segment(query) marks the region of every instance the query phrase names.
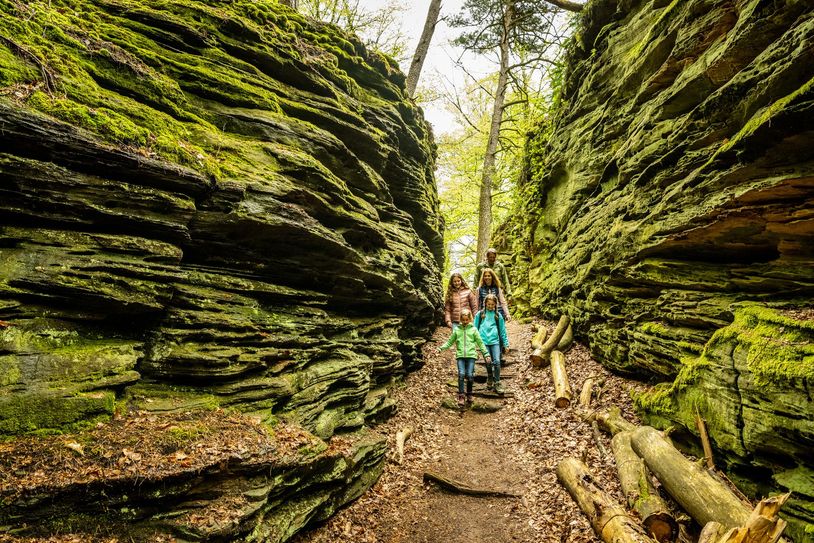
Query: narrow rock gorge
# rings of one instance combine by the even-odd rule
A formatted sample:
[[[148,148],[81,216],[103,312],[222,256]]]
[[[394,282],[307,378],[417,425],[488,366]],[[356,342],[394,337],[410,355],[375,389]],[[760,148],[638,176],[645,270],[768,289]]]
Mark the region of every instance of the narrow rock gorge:
[[[612,369],[665,382],[636,400],[651,423],[685,429],[684,445],[697,444],[693,419],[696,412],[707,419],[718,460],[751,497],[781,490],[794,492],[785,513],[792,524],[788,532],[799,541],[810,540],[814,513],[814,312],[814,6],[809,2],[748,0],[624,1],[594,0],[586,8],[568,59],[560,96],[563,111],[529,138],[527,167],[520,187],[526,200],[526,215],[502,230],[514,254],[515,299],[524,311],[554,316],[566,311],[596,357]]]
[[[33,478],[25,488],[1,487],[0,525],[19,534],[75,531],[91,533],[123,523],[140,536],[165,533],[193,540],[284,541],[310,520],[322,518],[366,489],[381,471],[385,440],[367,429],[367,423],[394,411],[389,389],[416,363],[441,301],[442,226],[433,175],[434,143],[421,112],[404,94],[404,77],[393,63],[332,26],[306,20],[278,3],[249,1],[63,0],[24,2],[1,0],[0,5],[0,435],[76,433],[86,440],[68,444],[84,467],[69,481]],[[112,424],[120,436],[137,436],[136,426],[156,431],[130,440],[124,451],[93,445]],[[242,446],[221,449],[208,461],[192,455],[218,439],[219,432],[230,432]],[[22,462],[35,437],[0,444],[8,456]],[[190,521],[197,512],[218,512],[216,525]]]

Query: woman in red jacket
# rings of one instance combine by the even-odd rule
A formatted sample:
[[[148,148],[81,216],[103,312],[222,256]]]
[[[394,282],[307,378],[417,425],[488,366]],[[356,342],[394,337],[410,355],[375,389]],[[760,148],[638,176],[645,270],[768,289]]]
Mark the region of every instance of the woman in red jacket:
[[[460,273],[453,273],[450,278],[445,299],[445,322],[447,326],[454,329],[460,322],[461,311],[466,308],[474,315],[477,311],[477,300],[474,294],[467,285]]]

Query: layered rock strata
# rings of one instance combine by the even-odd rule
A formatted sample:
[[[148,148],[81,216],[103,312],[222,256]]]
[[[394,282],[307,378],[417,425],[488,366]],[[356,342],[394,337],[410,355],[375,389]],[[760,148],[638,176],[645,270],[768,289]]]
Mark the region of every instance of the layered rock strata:
[[[116,409],[170,412],[229,407],[271,422],[284,418],[326,439],[336,432],[354,431],[395,409],[387,391],[401,375],[420,361],[420,350],[441,300],[438,263],[443,261],[441,222],[433,176],[434,147],[428,125],[403,91],[403,77],[389,59],[370,51],[334,27],[306,20],[276,2],[82,1],[19,2],[0,0],[0,435],[61,431],[108,419]]]
[[[554,315],[564,311],[572,315],[577,333],[588,340],[596,357],[616,370],[669,380],[703,356],[717,360],[713,365],[732,367],[733,359],[707,343],[715,332],[732,324],[742,302],[782,308],[810,307],[814,292],[814,7],[810,2],[745,0],[637,1],[614,2],[599,0],[588,5],[571,51],[561,94],[561,114],[528,140],[528,168],[521,188],[528,198],[527,217],[511,226],[521,237],[515,248],[514,272],[520,284],[514,294],[522,309]],[[771,425],[799,447],[810,446],[810,431],[800,427],[799,418],[810,417],[810,352],[778,360],[771,390],[745,377],[736,392],[733,378],[708,377],[730,393],[727,413],[740,413],[711,432],[717,448],[741,466],[754,462],[766,467],[763,482],[798,465],[810,470],[813,461],[790,448],[770,453],[766,448],[735,447],[730,436],[743,430],[746,397],[755,410],[776,413]],[[792,488],[798,495],[814,496],[811,483],[788,485],[775,477],[775,489]],[[788,330],[772,327],[771,341],[781,341]],[[707,413],[700,402],[701,414],[716,418],[715,406]],[[779,404],[797,406],[797,414]],[[806,328],[805,317],[793,326]]]

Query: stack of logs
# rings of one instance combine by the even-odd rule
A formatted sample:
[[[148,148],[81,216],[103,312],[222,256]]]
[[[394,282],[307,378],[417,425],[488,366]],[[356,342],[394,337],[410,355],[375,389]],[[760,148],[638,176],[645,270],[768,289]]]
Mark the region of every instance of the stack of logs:
[[[555,404],[558,408],[564,408],[570,406],[572,395],[566,371],[564,351],[568,350],[573,342],[573,334],[569,317],[563,314],[551,335],[546,339],[547,331],[542,325],[532,339],[532,346],[534,350],[531,355],[531,362],[533,366],[540,367],[550,362],[556,397]]]
[[[605,412],[590,412],[590,405],[594,389],[602,383],[597,377],[589,377],[584,384],[580,395],[579,408],[584,420],[590,423],[601,454],[605,454],[598,428],[612,435],[611,445],[627,507],[620,505],[602,487],[582,461],[571,456],[559,462],[557,469],[558,479],[588,518],[597,536],[607,543],[635,543],[672,542],[679,536],[678,524],[653,482],[654,475],[661,485],[688,514],[703,527],[698,543],[774,543],[779,541],[787,523],[777,516],[789,494],[763,499],[754,510],[739,497],[713,468],[711,462],[692,462],[676,449],[667,437],[654,428],[646,426],[638,427],[623,418],[618,408]],[[532,340],[534,351],[530,359],[536,368],[550,362],[555,391],[555,405],[560,408],[569,407],[572,395],[566,372],[564,351],[573,341],[570,319],[564,315],[546,341],[546,330],[541,326]],[[705,441],[705,451],[711,451]]]

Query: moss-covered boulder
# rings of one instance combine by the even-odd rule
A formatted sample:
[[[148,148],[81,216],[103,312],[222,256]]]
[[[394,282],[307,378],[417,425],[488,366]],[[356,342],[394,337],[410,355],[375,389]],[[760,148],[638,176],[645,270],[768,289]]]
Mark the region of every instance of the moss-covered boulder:
[[[670,381],[702,355],[712,356],[708,343],[715,333],[736,321],[738,303],[758,302],[776,308],[811,307],[814,291],[814,39],[814,7],[810,2],[745,0],[625,1],[593,0],[585,9],[568,57],[568,67],[562,84],[560,113],[531,136],[528,145],[528,164],[521,186],[527,209],[505,232],[517,234],[514,249],[515,300],[523,311],[549,314],[570,313],[577,333],[588,341],[595,356],[613,369]],[[770,390],[752,381],[740,383],[740,394],[733,389],[733,374],[719,376],[718,386],[730,396],[751,394],[757,410],[774,411],[787,428],[784,440],[802,445],[811,442],[785,405],[810,405],[810,396],[794,372]],[[713,430],[717,445],[728,454],[742,454],[743,446],[723,435],[738,435],[738,427]],[[772,463],[766,450],[756,449],[741,460]],[[721,355],[715,363],[726,368],[728,357]],[[777,365],[781,372],[804,364]],[[732,410],[741,402],[729,397]]]
[[[0,435],[65,432],[107,420],[117,409],[169,413],[226,406],[268,420],[287,419],[326,439],[338,432],[352,432],[395,409],[387,391],[398,378],[420,361],[420,350],[440,304],[439,263],[443,261],[442,226],[433,176],[434,146],[428,125],[404,91],[404,77],[391,61],[332,26],[309,21],[275,1],[58,0],[25,2],[0,1]]]

